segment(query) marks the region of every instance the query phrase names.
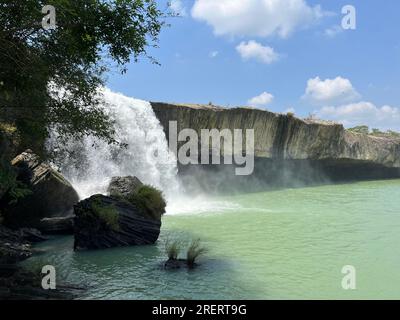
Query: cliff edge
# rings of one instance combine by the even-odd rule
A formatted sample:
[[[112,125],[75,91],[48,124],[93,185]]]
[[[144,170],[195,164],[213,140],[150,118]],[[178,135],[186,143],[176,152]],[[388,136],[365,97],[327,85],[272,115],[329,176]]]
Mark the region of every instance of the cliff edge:
[[[267,111],[242,107],[229,109],[208,105],[182,104],[172,104],[152,102],[153,110],[163,126],[168,139],[169,121],[177,121],[178,131],[185,128],[195,129],[199,134],[201,129],[254,129],[255,139],[255,156],[261,158],[287,160],[309,160],[351,162],[361,162],[379,165],[390,168],[400,168],[400,138],[377,137],[348,131],[341,124],[319,120],[305,120],[297,118],[291,115],[279,114]]]

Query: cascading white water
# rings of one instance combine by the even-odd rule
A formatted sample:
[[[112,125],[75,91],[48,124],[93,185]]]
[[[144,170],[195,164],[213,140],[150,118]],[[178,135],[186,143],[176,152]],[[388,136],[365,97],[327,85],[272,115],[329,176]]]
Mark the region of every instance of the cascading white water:
[[[55,163],[68,180],[72,183],[81,198],[85,198],[98,193],[105,194],[111,178],[115,176],[136,176],[144,183],[155,186],[163,191],[168,200],[171,194],[177,194],[179,187],[177,176],[177,166],[175,156],[169,151],[166,138],[163,129],[155,115],[149,102],[130,98],[118,93],[114,93],[108,89],[102,89],[105,102],[104,110],[115,120],[116,140],[127,145],[126,148],[110,145],[105,142],[90,136],[85,138],[81,141],[70,141],[67,146],[68,151],[78,154],[78,164],[75,158],[68,156],[56,159]],[[54,129],[48,143],[48,147],[53,148],[58,134]]]

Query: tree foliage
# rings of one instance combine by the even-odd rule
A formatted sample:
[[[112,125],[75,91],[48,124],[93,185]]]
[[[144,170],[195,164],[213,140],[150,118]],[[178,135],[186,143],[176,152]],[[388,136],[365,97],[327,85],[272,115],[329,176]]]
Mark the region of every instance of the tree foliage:
[[[360,125],[362,126],[357,126],[353,128],[347,129],[350,131],[357,133],[365,134],[369,134],[369,127],[365,125]]]
[[[104,84],[106,71],[109,65],[114,65],[122,73],[126,71],[126,64],[132,60],[136,61],[141,56],[146,56],[155,62],[153,58],[146,53],[149,46],[156,46],[166,13],[162,12],[154,0],[28,0],[20,1],[0,0],[0,121],[14,122],[26,147],[39,148],[48,135],[48,128],[56,125],[62,139],[74,138],[78,139],[86,135],[94,135],[111,143],[115,143],[112,122],[100,105],[101,97],[97,94],[98,88]],[[56,30],[44,30],[41,23],[43,16],[41,10],[44,5],[53,5],[56,10]],[[37,153],[43,151],[35,149]]]
[[[400,133],[397,132],[392,130],[387,130],[386,132],[379,130],[381,129],[373,128],[370,130],[368,126],[364,125],[360,125],[362,126],[357,126],[353,128],[349,128],[348,130],[352,132],[378,137],[393,138],[400,138]]]

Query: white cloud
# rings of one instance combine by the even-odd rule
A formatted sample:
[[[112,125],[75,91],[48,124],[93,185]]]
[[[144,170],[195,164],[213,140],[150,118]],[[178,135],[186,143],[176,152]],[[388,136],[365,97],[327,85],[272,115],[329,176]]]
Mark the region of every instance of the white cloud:
[[[209,57],[212,58],[216,58],[219,54],[219,52],[217,51],[213,51],[209,53]]]
[[[268,46],[264,46],[257,42],[253,40],[246,42],[242,42],[235,48],[244,60],[254,59],[260,62],[267,64],[271,64],[279,59],[279,54],[274,51],[274,49]]]
[[[324,31],[324,35],[330,38],[333,38],[337,35],[343,32],[345,30],[340,25],[336,25],[329,28],[328,28]]]
[[[267,92],[263,92],[258,96],[254,97],[249,100],[248,99],[248,104],[253,107],[264,107],[268,105],[273,101],[274,97],[273,95]]]
[[[318,104],[323,103],[325,104],[330,103],[342,103],[351,102],[361,97],[359,93],[355,89],[350,81],[350,80],[340,77],[334,79],[330,79],[322,80],[318,77],[308,80],[305,95],[302,97],[304,98]]]
[[[283,38],[287,37],[297,29],[306,27],[314,23],[325,15],[320,6],[310,7],[305,0],[196,0],[191,11],[192,17],[198,20],[203,21],[213,27],[214,34],[219,36],[223,35],[234,36],[252,36],[265,37],[273,35],[277,35]]]
[[[180,16],[186,16],[187,14],[186,9],[182,3],[182,1],[180,0],[172,0],[170,3],[170,7],[173,13],[177,14]]]
[[[377,128],[383,130],[400,130],[400,109],[386,105],[381,107],[378,107],[370,102],[361,102],[357,103],[348,104],[335,107],[331,106],[324,107],[315,113],[321,118],[332,120],[342,123],[347,127],[352,127],[360,125],[367,125],[371,128]]]

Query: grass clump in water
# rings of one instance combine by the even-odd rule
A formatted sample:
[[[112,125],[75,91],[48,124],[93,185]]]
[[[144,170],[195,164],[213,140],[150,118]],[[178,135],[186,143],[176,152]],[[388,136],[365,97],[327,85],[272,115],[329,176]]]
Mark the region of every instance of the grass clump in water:
[[[182,242],[178,240],[172,240],[174,241],[168,240],[167,241],[165,247],[166,252],[169,259],[170,260],[177,260],[180,253],[182,249]]]
[[[195,239],[197,240],[192,240],[187,248],[186,255],[186,259],[178,259],[183,247],[184,247],[183,242],[179,240],[172,240],[174,241],[167,240],[165,248],[166,248],[166,252],[168,257],[168,261],[164,264],[170,269],[177,269],[181,267],[186,266],[191,269],[196,266],[196,261],[200,256],[204,254],[208,251],[205,247],[200,244],[200,239]]]
[[[187,252],[186,262],[189,267],[193,267],[195,264],[196,259],[207,252],[209,250],[200,244],[200,239],[195,239],[197,240],[192,240],[192,241],[189,246]]]

